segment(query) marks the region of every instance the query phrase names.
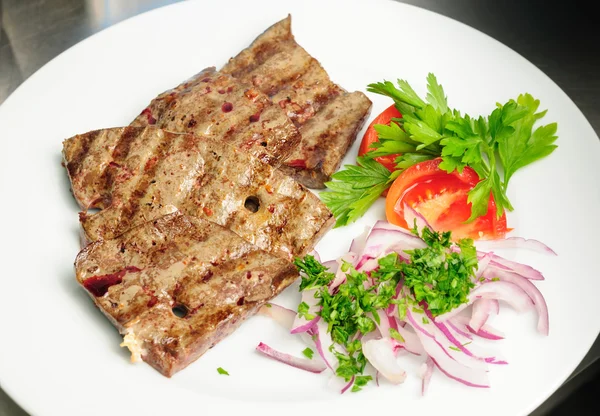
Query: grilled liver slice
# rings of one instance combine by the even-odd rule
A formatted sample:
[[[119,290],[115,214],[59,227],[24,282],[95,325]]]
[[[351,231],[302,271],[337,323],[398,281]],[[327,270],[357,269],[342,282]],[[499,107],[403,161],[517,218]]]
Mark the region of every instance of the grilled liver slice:
[[[140,357],[168,378],[194,361],[233,331],[262,305],[285,289],[297,276],[297,271],[291,263],[261,250],[223,227],[202,219],[173,213],[143,224],[112,240],[94,242],[80,252],[75,262],[77,280],[86,289],[97,305],[125,337],[123,345],[128,346],[132,352],[132,360]]]
[[[135,127],[154,126],[168,131],[190,133],[222,141],[227,144],[249,152],[264,162],[277,167],[300,142],[301,135],[283,110],[258,89],[252,85],[233,78],[229,75],[216,72],[214,68],[207,68],[175,88],[161,94],[151,102],[130,125]]]
[[[225,145],[221,142],[190,134],[172,133],[153,127],[128,127],[99,130],[65,140],[63,154],[74,192],[78,200],[97,200],[90,205],[105,208],[96,214],[81,213],[80,218],[87,240],[109,239],[117,237],[135,226],[178,210],[185,214],[204,218],[230,229],[246,240],[264,250],[288,259],[306,254],[333,225],[334,217],[318,197],[288,176],[239,148]],[[111,191],[104,195],[93,194],[98,187]],[[102,146],[94,146],[96,140],[101,140]]]
[[[267,95],[285,111],[298,127],[302,136],[301,142],[283,164],[281,169],[308,187],[315,188],[323,188],[324,184],[339,167],[342,160],[370,112],[372,103],[362,92],[349,93],[331,81],[328,75],[317,60],[307,53],[295,40],[291,30],[291,17],[289,16],[265,31],[250,46],[228,62],[220,71],[252,85]]]

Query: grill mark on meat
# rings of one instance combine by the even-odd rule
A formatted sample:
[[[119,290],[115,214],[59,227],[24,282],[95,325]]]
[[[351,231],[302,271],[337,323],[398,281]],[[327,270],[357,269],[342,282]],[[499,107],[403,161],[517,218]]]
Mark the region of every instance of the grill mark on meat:
[[[140,202],[147,193],[157,172],[162,166],[158,161],[166,158],[174,143],[178,136],[174,135],[165,135],[164,139],[160,142],[153,152],[148,154],[148,158],[140,179],[137,183],[131,194],[123,196],[127,202],[123,206],[120,218],[130,224],[130,219],[135,217],[140,211],[141,204]],[[147,163],[153,161],[155,163]]]
[[[365,95],[359,92],[350,94],[331,81],[328,75],[317,60],[308,54],[301,46],[297,44],[291,31],[291,18],[289,17],[275,24],[255,39],[251,45],[229,61],[221,70],[245,82],[249,82],[269,96],[273,102],[285,111],[302,133],[302,141],[292,152],[281,167],[284,172],[293,174],[295,179],[311,188],[324,188],[324,184],[337,169],[347,150],[354,141],[371,108],[371,102]],[[331,143],[325,138],[321,139],[318,146],[311,145],[314,141],[319,141],[320,136],[310,136],[314,128],[307,130],[302,127],[314,119],[325,124],[322,130],[326,129],[327,121],[317,116],[341,98],[347,99],[348,95],[353,99],[353,117],[343,117],[344,123],[341,134],[337,134],[335,143]],[[297,164],[298,160],[313,160],[304,168]]]
[[[138,137],[131,141],[129,155],[120,161],[120,166],[128,166],[133,169],[129,175],[124,175],[121,167],[119,180],[113,181],[112,199],[109,206],[96,214],[82,215],[80,219],[87,239],[91,241],[114,238],[132,227],[177,210],[189,215],[207,218],[232,230],[243,238],[265,250],[287,258],[302,255],[311,250],[320,238],[333,224],[333,216],[316,196],[291,179],[266,164],[242,151],[212,140],[191,135],[166,132],[153,127],[137,128]],[[258,212],[252,212],[244,208],[245,200],[250,197],[258,199]],[[122,135],[122,129],[106,129],[106,135]],[[269,205],[278,208],[268,209]]]
[[[134,129],[129,127],[125,127],[120,137],[120,139],[112,154],[112,158],[115,163],[118,163],[123,160],[128,156],[132,143],[137,137],[138,132]]]
[[[77,280],[85,289],[87,281],[95,276],[115,274],[135,264],[136,273],[124,273],[120,282],[111,285],[101,297],[88,292],[100,309],[121,332],[134,340],[141,347],[143,360],[168,377],[184,368],[234,330],[261,306],[279,294],[299,275],[293,264],[262,251],[241,239],[232,232],[205,220],[174,213],[144,224],[112,240],[98,241],[87,246],[78,256],[75,263]],[[188,312],[182,317],[175,316],[171,308],[181,304]],[[122,246],[134,246],[138,249],[121,251]],[[248,279],[247,274],[260,277]],[[165,249],[159,252],[157,247]]]
[[[67,164],[67,168],[71,176],[74,176],[79,173],[81,167],[81,163],[83,159],[88,153],[90,148],[94,142],[100,135],[103,132],[99,131],[95,131],[84,135],[82,140],[78,143],[80,144],[78,152],[72,157],[71,161]]]
[[[155,126],[173,132],[188,132],[226,141],[240,148],[247,141],[243,132],[251,131],[264,137],[268,145],[266,149],[257,144],[244,149],[270,164],[278,166],[301,140],[299,133],[284,111],[273,104],[265,94],[248,83],[237,80],[229,75],[216,72],[214,68],[207,68],[181,85],[158,96],[148,105],[157,121]],[[148,122],[144,114],[140,114],[130,125],[135,126],[147,126]],[[257,114],[267,119],[270,128],[266,129],[263,125],[256,125]],[[210,87],[205,84],[210,83]]]

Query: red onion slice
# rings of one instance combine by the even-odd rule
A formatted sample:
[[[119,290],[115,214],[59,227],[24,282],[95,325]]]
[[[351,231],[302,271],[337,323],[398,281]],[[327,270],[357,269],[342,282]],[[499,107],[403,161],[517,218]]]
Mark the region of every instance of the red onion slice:
[[[366,314],[371,317],[375,323],[377,328],[381,332],[382,337],[386,338],[390,338],[390,323],[386,314],[383,310],[378,310],[373,313]],[[374,316],[372,316],[377,312],[379,319],[379,324],[377,321]]]
[[[296,317],[296,313],[290,309],[284,307],[273,303],[268,303],[259,308],[258,314],[269,317],[278,323],[286,329],[289,330],[292,328],[294,321]]]
[[[495,278],[499,278],[500,282],[504,282],[515,285],[525,292],[533,302],[538,313],[538,323],[537,327],[538,331],[544,335],[548,335],[549,331],[549,317],[547,305],[543,296],[537,287],[529,280],[517,274],[507,271],[499,269],[491,270],[487,269],[484,273],[484,277],[490,279]],[[472,328],[477,331],[479,329],[474,327]],[[499,282],[491,282],[495,284]]]
[[[444,314],[436,317],[437,322],[443,322],[457,315],[471,304],[478,299],[494,299],[501,300],[506,302],[519,312],[523,312],[533,306],[531,299],[520,287],[513,283],[498,281],[493,281],[484,283],[470,293],[468,302],[463,304]]]
[[[448,325],[453,331],[470,340],[474,339],[473,338],[472,334],[468,332],[468,330],[465,325],[458,325],[455,323],[455,319],[459,317],[456,317],[445,321]]]
[[[293,367],[314,373],[322,373],[327,367],[319,360],[312,360],[296,357],[289,354],[280,352],[265,344],[260,342],[256,348],[256,350],[269,357]]]
[[[299,315],[296,315],[290,331],[292,334],[296,334],[306,332],[315,326],[318,321],[320,320],[320,316],[317,314],[320,310],[320,306],[318,304],[318,299],[314,297],[318,289],[312,289],[308,290],[304,290],[302,293],[302,302],[304,302],[309,306],[308,313],[312,314],[314,318],[310,320],[304,319],[306,318]]]
[[[457,333],[453,332],[451,328],[443,323],[436,322],[434,317],[430,313],[429,311],[425,310],[428,318],[446,338],[454,346],[453,351],[459,350],[466,355],[475,359],[483,361],[490,364],[506,364],[506,361],[497,357],[497,354],[492,354],[481,350],[477,351],[477,347],[469,340]],[[465,365],[473,367],[470,361],[464,362],[462,358],[457,359],[456,355],[451,354],[454,359],[465,364]],[[436,337],[436,341],[440,338]]]
[[[370,230],[368,226],[364,229],[363,233],[354,239],[353,239],[349,248],[349,252],[353,253],[357,256],[359,256],[363,253]]]
[[[343,394],[353,385],[355,378],[355,376],[353,376],[349,382],[341,389],[340,393]]]
[[[434,367],[434,363],[432,359],[428,356],[426,360],[423,364],[421,377],[422,379],[422,389],[421,391],[423,396],[424,396],[429,385],[431,377],[433,373]]]
[[[339,285],[343,284],[346,280],[346,273],[342,269],[342,263],[346,262],[354,265],[357,257],[354,253],[347,253],[335,261],[337,261],[338,265],[335,277],[329,285],[329,293],[333,294]]]
[[[329,260],[331,261],[323,262],[322,265],[328,269],[328,272],[336,274],[335,273],[337,272],[338,268],[338,262],[335,260]]]
[[[535,239],[527,239],[520,237],[510,237],[505,239],[485,240],[478,240],[474,242],[475,246],[482,251],[489,251],[498,248],[498,249],[507,248],[521,248],[552,255],[557,255],[557,253],[545,244]]]
[[[316,348],[318,353],[327,366],[334,372],[338,364],[338,361],[334,354],[329,350],[329,346],[333,345],[333,341],[330,335],[327,331],[327,324],[323,320],[319,320],[315,326],[311,329]]]
[[[475,279],[479,279],[492,260],[493,254],[492,252],[483,254],[478,253],[478,265],[477,270],[475,273]]]
[[[497,309],[499,308],[499,304],[497,300],[493,299],[478,299],[473,303],[472,314],[470,325],[475,331],[479,330],[486,322],[489,317],[491,313],[497,314]]]
[[[416,222],[417,231],[418,230],[420,234],[424,228],[429,228],[434,231],[434,229],[421,214],[405,203],[402,207],[404,211],[404,218],[407,224],[411,229]],[[394,208],[397,214],[396,207],[402,202],[399,200]]]
[[[482,326],[478,331],[474,331],[469,325],[470,318],[460,315],[453,317],[449,322],[452,323],[457,328],[464,332],[464,330],[468,331],[482,338],[493,340],[500,340],[505,338],[504,333],[494,328],[488,324]]]
[[[487,253],[491,255],[491,260],[488,267],[498,268],[510,271],[518,274],[528,279],[533,280],[545,280],[543,274],[539,271],[530,266],[516,262],[505,259],[492,253]]]
[[[407,309],[407,316],[409,324],[414,328],[416,333],[424,348],[426,353],[434,358],[439,357],[441,350],[445,356],[458,363],[473,370],[483,371],[487,371],[488,367],[486,362],[477,359],[460,350],[453,339],[448,339],[448,333],[444,333],[437,328],[435,323],[429,318],[427,322],[422,318],[426,318],[426,314],[416,314]],[[423,340],[428,338],[428,344]],[[433,340],[433,344],[430,343],[429,340]],[[437,349],[432,346],[437,345]]]
[[[407,316],[411,325],[416,326],[415,331],[425,350],[436,366],[445,374],[449,377],[469,386],[482,388],[489,387],[489,382],[486,371],[481,368],[470,368],[456,361],[447,351],[448,348],[443,348],[432,336],[427,335],[427,331],[421,330],[421,326],[414,318],[411,312],[407,310]]]
[[[396,325],[395,329],[397,330],[400,335],[404,340],[404,342],[398,341],[398,346],[403,348],[410,353],[417,355],[425,355],[425,351],[419,339],[415,333],[410,331],[404,326],[400,325]]]
[[[405,231],[385,229],[373,229],[369,235],[363,255],[371,258],[375,258],[393,251],[400,252],[407,250],[426,247],[426,243],[418,237]]]
[[[456,325],[452,325],[452,321],[448,321],[444,324],[447,330],[451,333],[454,340],[460,344],[467,354],[491,364],[507,364],[506,360],[502,356],[502,355],[496,352],[482,348],[472,341],[472,337],[469,333],[468,336],[464,336],[461,331],[455,331]]]
[[[363,354],[371,365],[389,381],[394,384],[400,384],[404,382],[406,378],[406,372],[402,369],[398,363],[394,353],[394,344],[390,338],[385,337],[380,339],[367,341],[363,343],[362,348]]]

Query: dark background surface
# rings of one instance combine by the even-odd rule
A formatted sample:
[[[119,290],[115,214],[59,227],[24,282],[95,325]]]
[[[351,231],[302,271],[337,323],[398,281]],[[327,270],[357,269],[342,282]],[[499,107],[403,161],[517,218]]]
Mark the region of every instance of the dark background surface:
[[[475,28],[502,42],[532,62],[560,86],[582,111],[596,132],[600,136],[600,32],[594,2],[580,1],[559,2],[532,0],[402,0],[402,2],[412,4],[452,18]],[[175,2],[178,0],[0,0],[0,104],[27,78],[55,56],[89,36],[117,22],[151,9]],[[597,340],[594,347],[569,379],[552,397],[531,415],[558,415],[600,415],[600,345]],[[0,386],[0,416],[28,416],[3,392]],[[360,30],[368,30],[367,24]],[[552,357],[558,362],[561,357]]]

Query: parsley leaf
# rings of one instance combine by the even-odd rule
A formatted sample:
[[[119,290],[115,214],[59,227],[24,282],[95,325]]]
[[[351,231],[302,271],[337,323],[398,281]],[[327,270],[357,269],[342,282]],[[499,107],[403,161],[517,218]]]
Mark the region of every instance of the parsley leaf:
[[[309,305],[305,302],[301,302],[298,307],[297,311],[299,316],[309,321],[315,318],[314,314],[309,313]]]
[[[222,375],[226,375],[229,376],[229,373],[221,367],[218,367],[217,370],[218,373]]]
[[[336,219],[335,228],[353,222],[364,214],[367,210],[391,184],[397,175],[392,174],[384,167],[375,161],[365,157],[359,157],[357,160],[358,166],[346,165],[345,169],[332,175],[333,181],[325,183],[330,192],[320,192],[321,198],[334,215]]]
[[[351,392],[357,392],[362,390],[362,387],[366,386],[368,382],[372,380],[372,376],[368,375],[366,376],[362,375],[364,376],[356,376],[352,387]]]
[[[302,351],[303,355],[310,359],[312,359],[314,355],[314,351],[310,348],[307,347]]]
[[[390,327],[389,329],[390,337],[400,342],[405,342],[405,340],[399,332],[395,329]]]
[[[546,111],[536,113],[540,103],[529,94],[519,95],[516,102],[511,100],[504,107],[516,105],[523,114],[514,120],[507,120],[512,128],[512,134],[503,136],[498,139],[498,150],[504,169],[504,186],[506,186],[515,171],[523,167],[552,153],[557,146],[553,144],[556,139],[557,124],[553,123],[539,127],[533,132],[533,127],[534,123],[545,115]]]

